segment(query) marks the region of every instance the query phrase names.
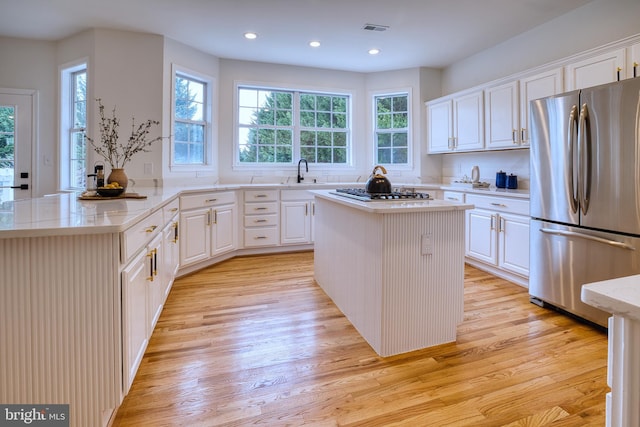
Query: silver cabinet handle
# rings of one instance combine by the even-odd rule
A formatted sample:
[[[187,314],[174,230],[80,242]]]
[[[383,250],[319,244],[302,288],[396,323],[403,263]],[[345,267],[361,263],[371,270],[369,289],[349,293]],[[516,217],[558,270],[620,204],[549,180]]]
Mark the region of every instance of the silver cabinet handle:
[[[261,239],[267,239],[267,236],[256,236],[254,239],[258,240]]]
[[[256,198],[264,198],[268,196],[265,194],[258,194],[253,196]]]
[[[541,228],[540,231],[543,233],[568,237],[574,237],[592,241],[628,250],[635,251],[635,247],[632,246],[625,243],[598,237],[580,233],[571,231],[563,230],[558,230],[545,228]]]
[[[508,205],[505,204],[492,202],[491,205],[494,206],[505,208],[508,208]]]
[[[267,222],[267,220],[265,219],[257,219],[253,221],[256,223],[260,223]]]
[[[206,198],[205,203],[212,203],[217,201],[217,199],[215,198],[211,198],[213,199],[207,199]]]

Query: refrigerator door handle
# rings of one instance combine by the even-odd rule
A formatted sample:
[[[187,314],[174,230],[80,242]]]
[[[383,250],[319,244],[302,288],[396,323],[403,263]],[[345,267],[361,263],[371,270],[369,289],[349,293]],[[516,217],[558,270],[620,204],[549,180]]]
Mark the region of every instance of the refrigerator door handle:
[[[633,251],[637,249],[632,246],[625,243],[612,240],[589,235],[565,230],[560,230],[545,228],[541,228],[540,232],[548,234],[569,237],[575,237],[593,241],[601,243],[623,249]]]
[[[578,150],[579,168],[578,191],[580,204],[583,215],[586,215],[589,207],[591,184],[591,137],[589,125],[590,118],[587,103],[582,105],[580,113],[578,129]]]
[[[568,179],[570,196],[569,199],[572,211],[575,214],[578,210],[578,186],[574,181],[574,150],[576,143],[576,136],[578,132],[578,109],[576,105],[573,105],[569,115],[567,140],[568,146],[568,153],[566,163],[566,168],[568,175]]]

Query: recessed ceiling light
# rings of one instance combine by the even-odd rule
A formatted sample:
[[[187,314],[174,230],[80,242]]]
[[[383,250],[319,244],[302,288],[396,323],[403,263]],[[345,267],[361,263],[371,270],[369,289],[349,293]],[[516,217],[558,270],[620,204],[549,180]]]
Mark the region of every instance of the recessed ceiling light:
[[[376,55],[380,53],[380,50],[376,48],[371,48],[373,49],[369,49],[368,53],[371,55]]]
[[[318,47],[322,44],[318,41],[310,41],[309,44],[309,46],[316,48],[314,47]]]
[[[253,32],[247,32],[243,34],[246,39],[252,40],[257,38],[257,34]]]

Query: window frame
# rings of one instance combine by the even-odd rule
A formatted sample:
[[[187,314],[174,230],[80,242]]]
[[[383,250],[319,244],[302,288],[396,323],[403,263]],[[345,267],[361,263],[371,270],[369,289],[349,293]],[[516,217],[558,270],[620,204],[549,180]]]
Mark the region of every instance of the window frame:
[[[411,88],[404,88],[402,89],[387,91],[379,91],[371,93],[371,111],[372,123],[371,127],[372,131],[372,152],[373,164],[378,164],[398,170],[409,170],[413,169],[413,153],[414,149],[413,134],[413,110]],[[407,163],[393,163],[381,162],[378,157],[378,135],[381,130],[377,127],[378,123],[377,118],[377,102],[378,98],[392,97],[396,96],[407,96],[407,125],[406,129],[407,143]],[[394,134],[393,129],[382,133]]]
[[[259,169],[264,170],[281,170],[285,168],[295,168],[301,158],[301,143],[300,139],[301,131],[310,129],[301,127],[300,118],[300,94],[307,94],[346,97],[347,107],[346,130],[347,134],[346,163],[309,163],[314,166],[315,170],[335,170],[348,171],[354,169],[353,158],[353,109],[354,95],[352,91],[343,89],[323,89],[280,85],[269,83],[242,82],[236,81],[234,85],[233,104],[234,140],[233,169],[238,171]],[[293,94],[292,129],[293,134],[292,143],[292,162],[240,162],[240,132],[239,89],[249,89],[269,91],[288,92]]]
[[[171,110],[170,123],[169,168],[172,172],[203,171],[212,171],[216,169],[216,164],[215,160],[217,152],[217,132],[213,132],[217,127],[216,116],[213,111],[214,97],[217,92],[215,87],[216,83],[216,78],[189,69],[176,64],[172,64],[171,81],[170,112]],[[203,146],[204,154],[204,164],[175,163],[175,156],[176,114],[176,101],[175,97],[176,81],[177,76],[205,84],[204,92],[203,115],[203,121],[196,123],[201,123],[205,125]]]
[[[83,178],[84,185],[75,187],[71,181],[73,175],[71,171],[73,150],[73,135],[84,134],[90,125],[90,106],[88,101],[92,99],[91,95],[90,72],[89,62],[86,58],[78,61],[62,65],[60,69],[60,90],[59,137],[59,151],[60,158],[58,187],[62,190],[78,190],[85,189],[87,185],[87,176],[90,172],[90,164],[94,160],[87,140],[83,137],[84,150],[85,154]],[[75,85],[74,78],[80,73],[84,73],[86,86],[85,95],[85,127],[75,127]]]

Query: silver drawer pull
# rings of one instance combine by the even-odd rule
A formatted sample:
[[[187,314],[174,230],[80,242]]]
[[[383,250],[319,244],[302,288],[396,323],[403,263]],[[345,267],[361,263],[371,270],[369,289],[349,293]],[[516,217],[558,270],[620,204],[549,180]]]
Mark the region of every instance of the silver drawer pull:
[[[267,236],[256,236],[254,239],[258,240],[261,239],[267,239]]]
[[[265,219],[257,219],[253,222],[257,223],[261,223],[266,222],[268,221]]]
[[[257,198],[262,198],[269,197],[265,194],[258,194],[253,197]]]
[[[509,207],[505,204],[492,202],[491,205],[494,206],[506,208]]]
[[[262,210],[266,210],[269,208],[265,207],[257,207],[253,209],[257,211]]]
[[[207,203],[211,203],[217,201],[217,199],[215,198],[211,198],[213,199],[206,199],[205,202]]]

